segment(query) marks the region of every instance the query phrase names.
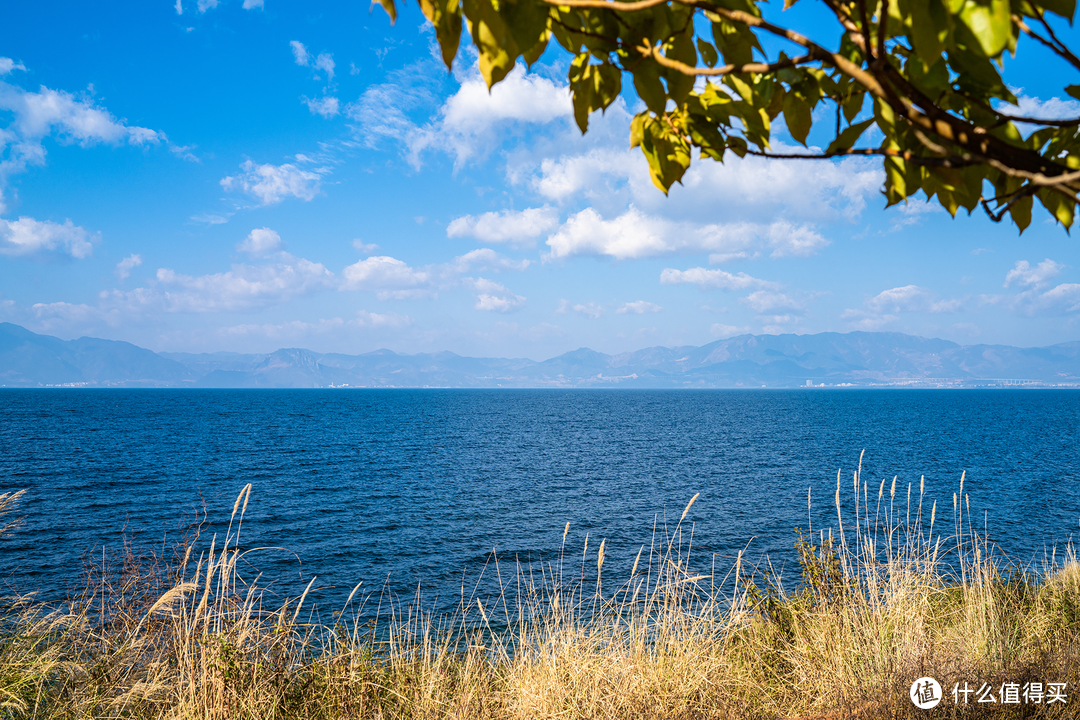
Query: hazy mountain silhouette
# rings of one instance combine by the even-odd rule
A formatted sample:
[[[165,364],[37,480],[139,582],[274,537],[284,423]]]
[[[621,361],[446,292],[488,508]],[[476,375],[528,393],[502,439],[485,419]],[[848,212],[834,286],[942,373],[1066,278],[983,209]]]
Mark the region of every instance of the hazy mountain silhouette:
[[[128,343],[84,337],[69,341],[37,334],[11,323],[0,323],[0,387],[35,387],[72,385],[98,387],[298,388],[341,387],[631,387],[644,388],[741,387],[790,387],[818,385],[953,387],[990,386],[1080,386],[1080,341],[1039,348],[1021,348],[997,345],[962,346],[952,342],[893,333],[854,332],[805,335],[743,335],[696,347],[654,347],[610,356],[584,347],[540,362],[521,358],[470,358],[447,352],[406,355],[384,349],[359,355],[323,354],[300,348],[281,349],[269,354],[211,353],[155,353]]]

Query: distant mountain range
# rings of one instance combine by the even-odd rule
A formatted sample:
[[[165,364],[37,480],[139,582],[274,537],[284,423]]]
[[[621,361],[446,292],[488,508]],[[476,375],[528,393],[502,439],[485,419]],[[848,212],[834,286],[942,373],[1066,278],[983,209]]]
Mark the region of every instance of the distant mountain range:
[[[469,358],[446,352],[409,355],[382,350],[359,355],[325,354],[292,347],[267,354],[209,353],[156,353],[125,342],[88,338],[67,341],[31,332],[15,324],[0,323],[0,387],[176,387],[209,388],[445,387],[474,388],[697,388],[850,386],[970,387],[989,386],[1080,387],[1080,341],[1039,348],[1021,348],[998,345],[965,345],[895,333],[858,332],[805,335],[743,335],[696,347],[653,347],[612,356],[583,348],[540,362],[527,359]]]

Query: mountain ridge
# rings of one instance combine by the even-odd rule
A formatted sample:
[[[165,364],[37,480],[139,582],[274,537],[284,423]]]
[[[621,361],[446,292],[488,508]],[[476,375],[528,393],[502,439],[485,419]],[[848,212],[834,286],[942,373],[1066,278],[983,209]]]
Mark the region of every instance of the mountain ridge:
[[[302,348],[282,348],[270,353],[157,353],[126,342],[84,337],[69,341],[35,333],[12,323],[0,323],[0,387],[179,387],[208,388],[431,387],[491,388],[506,387],[626,387],[649,388],[858,386],[953,387],[1020,386],[1043,387],[1080,387],[1080,340],[1039,348],[981,344],[965,346],[946,340],[893,333],[858,332],[803,335],[741,335],[700,346],[654,347],[610,355],[584,347],[538,362],[525,358],[473,358],[446,351],[406,355],[385,348],[361,354],[321,353]]]

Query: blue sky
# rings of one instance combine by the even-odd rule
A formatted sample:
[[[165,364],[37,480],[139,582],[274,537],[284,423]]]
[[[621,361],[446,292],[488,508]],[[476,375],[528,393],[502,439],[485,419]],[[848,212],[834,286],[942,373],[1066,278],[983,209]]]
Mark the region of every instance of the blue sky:
[[[528,73],[521,67],[489,95],[466,49],[451,75],[440,62],[417,6],[405,5],[396,26],[363,3],[292,3],[279,0],[142,0],[97,5],[82,3],[11,3],[0,28],[0,319],[65,338],[87,335],[125,340],[156,350],[263,352],[286,346],[355,354],[385,347],[407,353],[448,350],[468,355],[546,358],[584,345],[610,354],[655,345],[701,345],[732,334],[886,330],[972,343],[1042,346],[1080,338],[1080,267],[1075,241],[1040,211],[1023,237],[1012,227],[918,203],[885,210],[878,161],[698,161],[666,199],[649,181],[641,154],[628,148],[628,121],[641,105],[629,89],[582,138],[573,122],[564,82],[567,58],[552,50]],[[1076,117],[1080,106],[1060,91],[1078,78],[1021,39],[1019,61],[1007,60],[1006,74],[1027,112]],[[806,0],[780,19],[813,32],[816,8]],[[781,127],[773,149],[794,145]]]

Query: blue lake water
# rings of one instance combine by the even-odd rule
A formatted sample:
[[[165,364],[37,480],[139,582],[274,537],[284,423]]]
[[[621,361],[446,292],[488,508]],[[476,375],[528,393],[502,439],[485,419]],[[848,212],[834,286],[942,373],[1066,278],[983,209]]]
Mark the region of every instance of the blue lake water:
[[[568,521],[567,547],[579,553],[588,532],[592,549],[606,538],[605,574],[627,570],[641,544],[649,542],[655,517],[673,524],[693,494],[701,493],[686,520],[693,523],[694,556],[707,570],[714,558],[721,567],[743,548],[751,559],[768,555],[794,577],[793,527],[807,527],[807,489],[812,488],[814,528],[834,526],[837,469],[847,507],[852,507],[852,473],[864,448],[863,472],[875,495],[881,479],[898,475],[898,502],[925,474],[927,504],[939,500],[939,528],[951,532],[952,498],[964,470],[973,518],[1013,557],[1030,560],[1055,544],[1061,548],[1080,527],[1080,393],[1071,391],[787,390],[783,391],[379,390],[0,390],[0,492],[27,488],[23,526],[0,543],[0,591],[41,591],[43,597],[57,597],[78,581],[85,558],[119,548],[126,533],[138,547],[169,540],[206,508],[209,534],[222,533],[239,490],[249,482],[254,487],[241,538],[243,547],[282,546],[249,556],[275,592],[297,593],[317,574],[316,601],[339,603],[357,582],[410,595],[420,582],[429,597],[455,598],[492,557],[555,559]]]

